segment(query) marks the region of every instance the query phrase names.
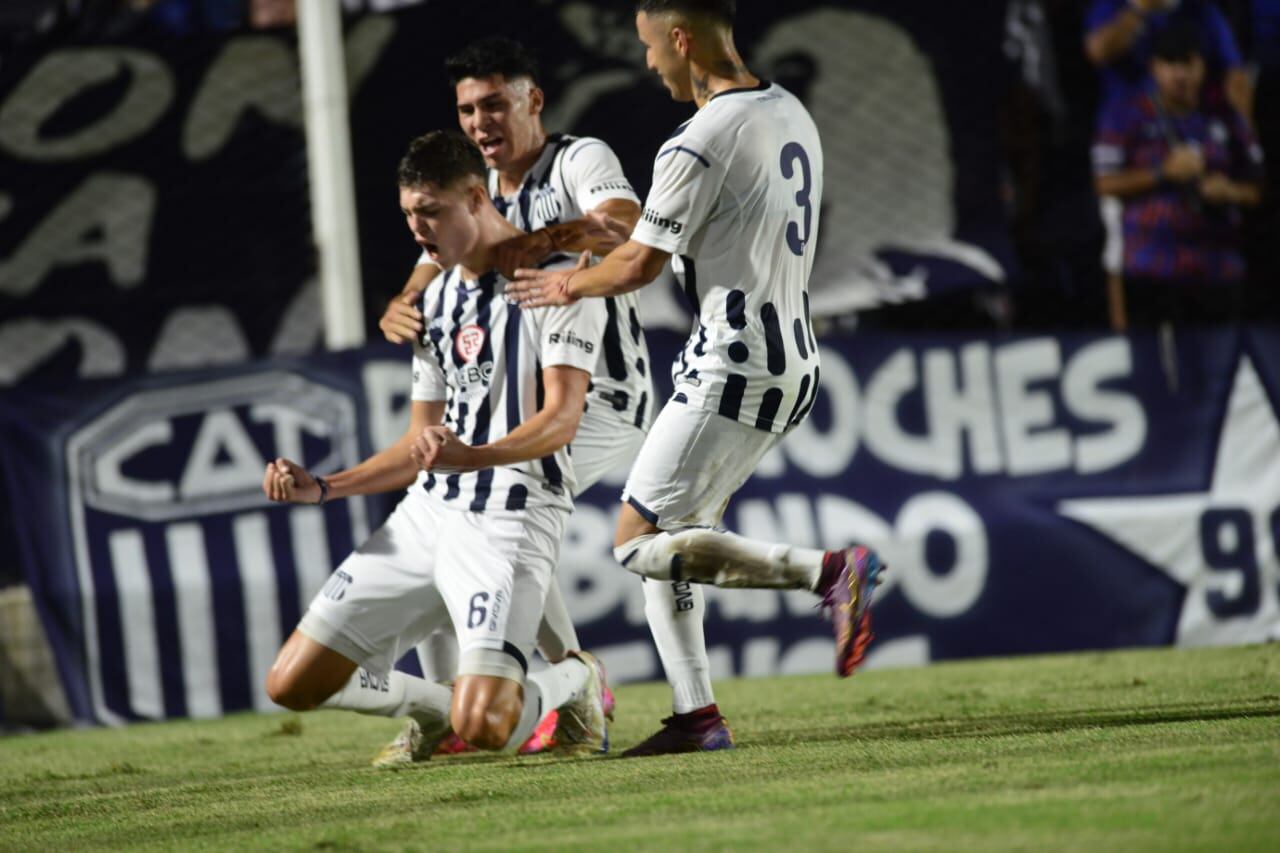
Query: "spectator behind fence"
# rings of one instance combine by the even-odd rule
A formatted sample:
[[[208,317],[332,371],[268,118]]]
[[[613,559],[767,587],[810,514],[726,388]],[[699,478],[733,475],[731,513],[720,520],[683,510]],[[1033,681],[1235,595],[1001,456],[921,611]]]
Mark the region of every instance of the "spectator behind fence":
[[[1174,26],[1161,32],[1152,45],[1151,80],[1143,91],[1112,104],[1101,120],[1095,140],[1094,157],[1097,192],[1123,200],[1123,274],[1130,321],[1143,326],[1166,321],[1219,322],[1235,318],[1243,295],[1245,265],[1240,249],[1240,207],[1259,204],[1263,156],[1246,121],[1226,103],[1201,100],[1205,65],[1194,30]]]
[[[1154,44],[1159,35],[1170,28],[1188,30],[1195,33],[1198,51],[1205,64],[1211,89],[1222,92],[1242,115],[1251,118],[1252,86],[1238,43],[1224,14],[1209,0],[1092,0],[1085,22],[1085,53],[1100,70],[1101,93],[1100,106],[1104,114],[1112,102],[1129,98],[1143,89]]]

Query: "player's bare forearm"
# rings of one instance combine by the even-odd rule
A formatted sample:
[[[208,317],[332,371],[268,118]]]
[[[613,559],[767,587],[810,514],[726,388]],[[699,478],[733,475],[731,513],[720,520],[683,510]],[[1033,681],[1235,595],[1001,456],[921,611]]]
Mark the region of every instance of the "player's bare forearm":
[[[621,199],[614,199],[601,203],[586,217],[548,226],[544,229],[548,234],[557,250],[577,252],[589,251],[594,255],[606,255],[618,246],[619,238],[617,234],[604,233],[600,224],[601,219],[606,218],[618,224],[620,233],[625,232],[623,239],[629,237],[640,217],[641,209],[637,203]]]
[[[570,442],[575,437],[584,407],[590,374],[584,370],[562,365],[543,368],[544,405],[534,416],[500,439],[492,443],[471,448],[470,468],[479,469],[509,465],[541,458],[552,454]]]
[[[393,444],[353,467],[326,477],[329,487],[329,499],[358,495],[375,494],[407,488],[415,480],[419,468],[410,455],[410,447],[425,427],[442,423],[445,406],[444,401],[414,401],[411,405],[410,425],[404,434]]]
[[[670,254],[631,240],[609,254],[597,265],[574,273],[567,286],[568,295],[573,298],[618,296],[639,289],[653,281],[670,259]]]

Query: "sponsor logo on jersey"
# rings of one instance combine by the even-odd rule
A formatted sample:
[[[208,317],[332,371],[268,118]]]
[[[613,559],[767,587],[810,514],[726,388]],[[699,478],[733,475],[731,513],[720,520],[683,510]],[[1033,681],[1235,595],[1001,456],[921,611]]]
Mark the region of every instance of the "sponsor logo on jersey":
[[[589,194],[595,194],[608,191],[621,191],[634,193],[633,189],[629,183],[624,181],[605,181],[590,188]]]
[[[582,338],[570,330],[562,335],[561,333],[551,333],[548,339],[550,343],[555,344],[564,343],[568,345],[579,347],[588,353],[594,352],[594,343]]]
[[[676,235],[681,234],[684,229],[684,224],[678,221],[662,216],[655,211],[649,208],[645,208],[642,213],[643,220],[660,228],[665,229]]]
[[[455,349],[459,356],[466,362],[472,362],[483,347],[486,337],[486,331],[478,325],[473,324],[462,327],[455,336]]]

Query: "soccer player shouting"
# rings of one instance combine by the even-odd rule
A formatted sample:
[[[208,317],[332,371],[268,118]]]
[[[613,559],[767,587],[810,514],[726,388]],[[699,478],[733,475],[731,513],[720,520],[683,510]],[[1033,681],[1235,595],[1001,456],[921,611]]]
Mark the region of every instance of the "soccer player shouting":
[[[600,139],[547,133],[542,124],[543,97],[535,61],[519,43],[498,36],[473,43],[445,62],[454,89],[460,127],[480,150],[488,167],[488,191],[500,213],[523,232],[498,247],[498,268],[509,273],[517,266],[531,266],[553,250],[589,251],[601,256],[624,241],[640,216],[640,204],[612,149]],[[625,293],[604,299],[607,316],[601,355],[588,393],[588,405],[571,449],[578,491],[585,491],[609,472],[630,464],[638,453],[655,408],[650,373],[651,361],[642,333],[636,293]],[[672,748],[706,750],[733,747],[732,734],[715,705],[702,624],[706,604],[701,590],[681,581],[648,581],[643,584],[646,616],[673,693],[674,712],[714,721]],[[424,252],[403,293],[391,302],[379,325],[393,344],[412,340],[423,332],[422,317],[416,306],[422,289],[438,269]],[[581,647],[557,584],[549,589],[538,646],[549,662]],[[434,637],[430,648],[419,648],[425,671],[439,681],[450,677],[445,646]],[[411,718],[398,739],[377,760],[383,764],[404,763],[416,725]]]
[[[607,297],[636,290],[656,278],[665,263],[672,262],[698,319],[674,371],[675,391],[656,419],[629,474],[615,538],[615,555],[623,566],[649,579],[690,581],[728,587],[807,588],[821,596],[835,622],[837,674],[848,676],[862,660],[871,637],[870,602],[882,565],[874,553],[862,547],[823,551],[755,541],[715,529],[729,499],[751,474],[763,455],[808,414],[818,392],[819,358],[810,320],[806,287],[813,264],[823,185],[823,151],[814,123],[800,101],[779,86],[757,79],[743,64],[732,37],[733,0],[643,0],[637,5],[636,28],[646,48],[646,62],[677,101],[694,101],[698,111],[663,144],[655,158],[653,186],[632,237],[593,268],[570,270],[520,270],[506,293],[526,306],[574,304],[583,297]],[[676,714],[634,753],[667,751],[710,721]]]
[[[399,168],[400,204],[416,240],[440,268],[422,297],[428,327],[413,356],[411,426],[401,439],[353,468],[319,479],[285,458],[267,465],[263,487],[270,500],[307,503],[409,487],[407,493],[385,524],[343,562],[314,600],[281,650],[268,676],[267,692],[274,702],[297,711],[327,707],[416,720],[419,738],[415,751],[427,756],[451,728],[468,743],[487,750],[514,749],[526,739],[545,709],[560,708],[556,744],[567,752],[607,750],[602,671],[585,651],[532,675],[526,671],[572,502],[574,484],[567,446],[576,431],[602,342],[604,303],[530,312],[503,300],[497,246],[519,232],[494,207],[485,189],[485,166],[477,148],[457,133],[434,132],[413,141]],[[453,688],[393,670],[398,656],[437,628],[451,624],[461,653]]]

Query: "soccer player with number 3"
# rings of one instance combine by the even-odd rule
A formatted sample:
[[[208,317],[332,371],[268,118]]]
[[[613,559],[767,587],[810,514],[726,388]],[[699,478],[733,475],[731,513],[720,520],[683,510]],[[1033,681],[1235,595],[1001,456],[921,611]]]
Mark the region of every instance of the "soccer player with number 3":
[[[754,588],[807,588],[819,595],[835,622],[837,675],[848,676],[862,660],[871,637],[870,602],[883,567],[876,554],[862,546],[826,551],[756,541],[716,529],[729,499],[749,477],[764,454],[807,415],[816,397],[820,370],[806,290],[814,259],[823,183],[823,152],[816,128],[804,105],[786,89],[754,77],[743,63],[733,41],[734,0],[640,0],[635,22],[649,65],[677,101],[694,101],[698,112],[659,147],[651,190],[631,239],[593,267],[570,270],[519,270],[506,293],[524,306],[567,305],[586,297],[607,297],[635,290],[651,282],[670,261],[697,315],[692,334],[673,371],[675,391],[652,426],[628,477],[615,539],[615,556],[623,566],[647,579]],[[669,752],[696,741],[698,729],[720,722],[694,713],[668,717],[663,728],[629,754]]]

